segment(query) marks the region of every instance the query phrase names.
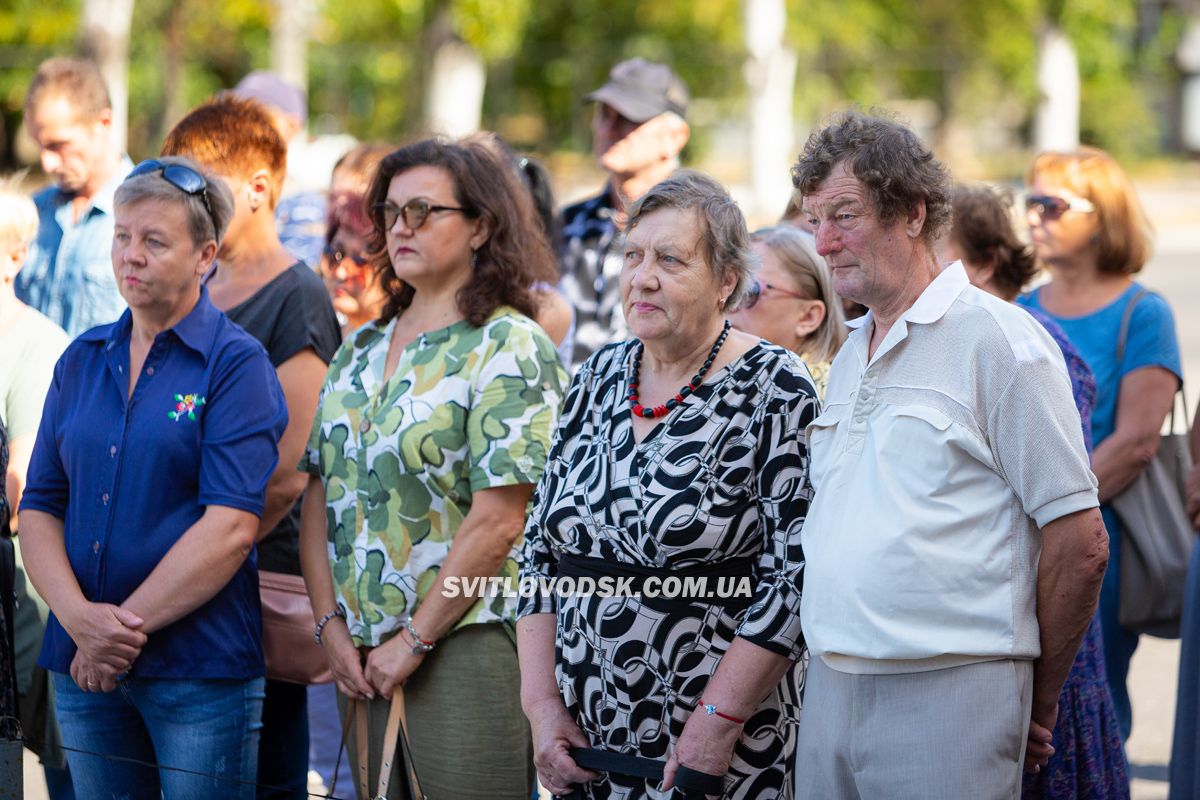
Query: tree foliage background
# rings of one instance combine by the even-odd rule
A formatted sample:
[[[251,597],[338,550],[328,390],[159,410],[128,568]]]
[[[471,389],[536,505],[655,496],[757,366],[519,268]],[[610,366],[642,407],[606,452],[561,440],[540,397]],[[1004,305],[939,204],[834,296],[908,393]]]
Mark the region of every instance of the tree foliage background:
[[[588,131],[579,98],[602,82],[610,65],[633,54],[673,64],[695,96],[693,155],[709,146],[706,130],[739,117],[744,107],[743,63],[745,58],[739,0],[317,0],[309,52],[311,126],[315,132],[347,131],[357,137],[398,141],[420,133],[428,62],[437,37],[452,33],[477,49],[489,68],[483,120],[522,147],[544,152],[587,148]],[[787,0],[789,19],[785,40],[800,58],[795,97],[798,126],[810,125],[849,101],[869,105],[918,100],[934,109],[934,133],[950,137],[957,126],[978,136],[992,128],[1025,132],[1037,103],[1035,77],[1038,31],[1055,24],[1075,43],[1083,85],[1082,130],[1084,140],[1129,156],[1155,152],[1169,140],[1166,112],[1175,75],[1170,57],[1183,29],[1182,11],[1162,0],[995,0],[983,4],[952,0]],[[130,51],[130,150],[136,157],[155,151],[165,130],[189,107],[269,61],[271,3],[266,0],[136,0]],[[0,113],[3,117],[3,161],[13,162],[12,138],[19,124],[25,88],[40,59],[75,50],[82,0],[0,0]]]

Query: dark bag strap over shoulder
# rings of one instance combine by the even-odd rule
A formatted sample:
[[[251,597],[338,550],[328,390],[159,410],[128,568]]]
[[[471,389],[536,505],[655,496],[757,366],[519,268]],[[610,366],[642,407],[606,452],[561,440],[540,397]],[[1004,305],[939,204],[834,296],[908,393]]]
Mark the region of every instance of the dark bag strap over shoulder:
[[[1139,289],[1128,302],[1123,312],[1118,334],[1116,349],[1116,358],[1118,369],[1123,360],[1127,342],[1129,328],[1133,312],[1137,304],[1143,297],[1150,293],[1145,289]]]

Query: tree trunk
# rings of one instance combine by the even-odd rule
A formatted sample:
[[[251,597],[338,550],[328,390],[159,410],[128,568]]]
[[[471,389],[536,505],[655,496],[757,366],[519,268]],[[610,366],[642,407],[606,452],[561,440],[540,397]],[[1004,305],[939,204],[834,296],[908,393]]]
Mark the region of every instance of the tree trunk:
[[[453,31],[447,10],[443,9],[435,17],[426,33],[431,55],[426,90],[425,126],[430,133],[456,137],[468,135],[480,129],[487,69],[482,57]]]
[[[128,67],[130,30],[134,0],[85,0],[82,14],[81,53],[97,64],[109,90],[113,114],[113,143],[124,152],[127,148],[128,126]]]
[[[155,141],[162,141],[173,126],[188,111],[184,80],[184,60],[186,52],[186,34],[190,3],[186,0],[178,0],[167,10],[163,26],[164,49],[163,56],[163,95],[164,101],[161,113],[154,126]]]
[[[1055,26],[1047,26],[1039,36],[1038,51],[1037,80],[1040,98],[1034,126],[1034,146],[1037,151],[1072,151],[1079,147],[1080,91],[1080,79],[1074,47],[1064,34]]]
[[[307,92],[307,47],[314,11],[314,0],[275,0],[271,28],[271,69],[288,83]]]
[[[1187,152],[1195,154],[1200,153],[1200,12],[1190,18],[1176,53],[1176,61],[1180,72],[1181,80],[1179,103],[1179,141],[1182,148]]]
[[[745,43],[750,56],[744,66],[744,76],[749,92],[749,141],[750,179],[754,214],[776,218],[784,211],[792,191],[789,171],[795,156],[793,97],[797,55],[783,44],[783,37],[786,25],[786,10],[783,0],[743,0]]]

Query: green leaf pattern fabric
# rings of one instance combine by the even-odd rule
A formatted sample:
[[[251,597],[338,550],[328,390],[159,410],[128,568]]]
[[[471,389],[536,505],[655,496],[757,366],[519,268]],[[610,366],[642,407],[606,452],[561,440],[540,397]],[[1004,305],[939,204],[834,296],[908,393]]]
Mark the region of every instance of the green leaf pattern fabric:
[[[397,633],[431,588],[458,529],[469,512],[474,491],[539,481],[558,419],[567,378],[551,341],[536,323],[512,309],[502,306],[478,329],[465,321],[422,335],[402,349],[394,375],[383,383],[384,364],[395,322],[366,324],[346,340],[330,363],[301,470],[320,477],[326,489],[328,548],[335,589],[356,646],[378,646]],[[487,622],[514,622],[516,600],[499,598],[477,601],[454,627]],[[519,539],[499,573],[516,586]]]

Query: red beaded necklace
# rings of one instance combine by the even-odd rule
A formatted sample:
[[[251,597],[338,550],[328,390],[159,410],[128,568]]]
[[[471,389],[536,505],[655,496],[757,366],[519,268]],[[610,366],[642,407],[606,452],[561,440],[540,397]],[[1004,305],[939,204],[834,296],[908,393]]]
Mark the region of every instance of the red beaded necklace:
[[[641,359],[645,345],[639,342],[634,353],[630,381],[630,393],[628,399],[632,406],[632,413],[643,418],[660,418],[666,416],[697,388],[701,385],[703,378],[711,367],[730,330],[730,322],[726,319],[722,331],[716,340],[706,360],[695,376],[673,397],[667,400],[665,404],[647,408],[638,401],[638,385]]]

